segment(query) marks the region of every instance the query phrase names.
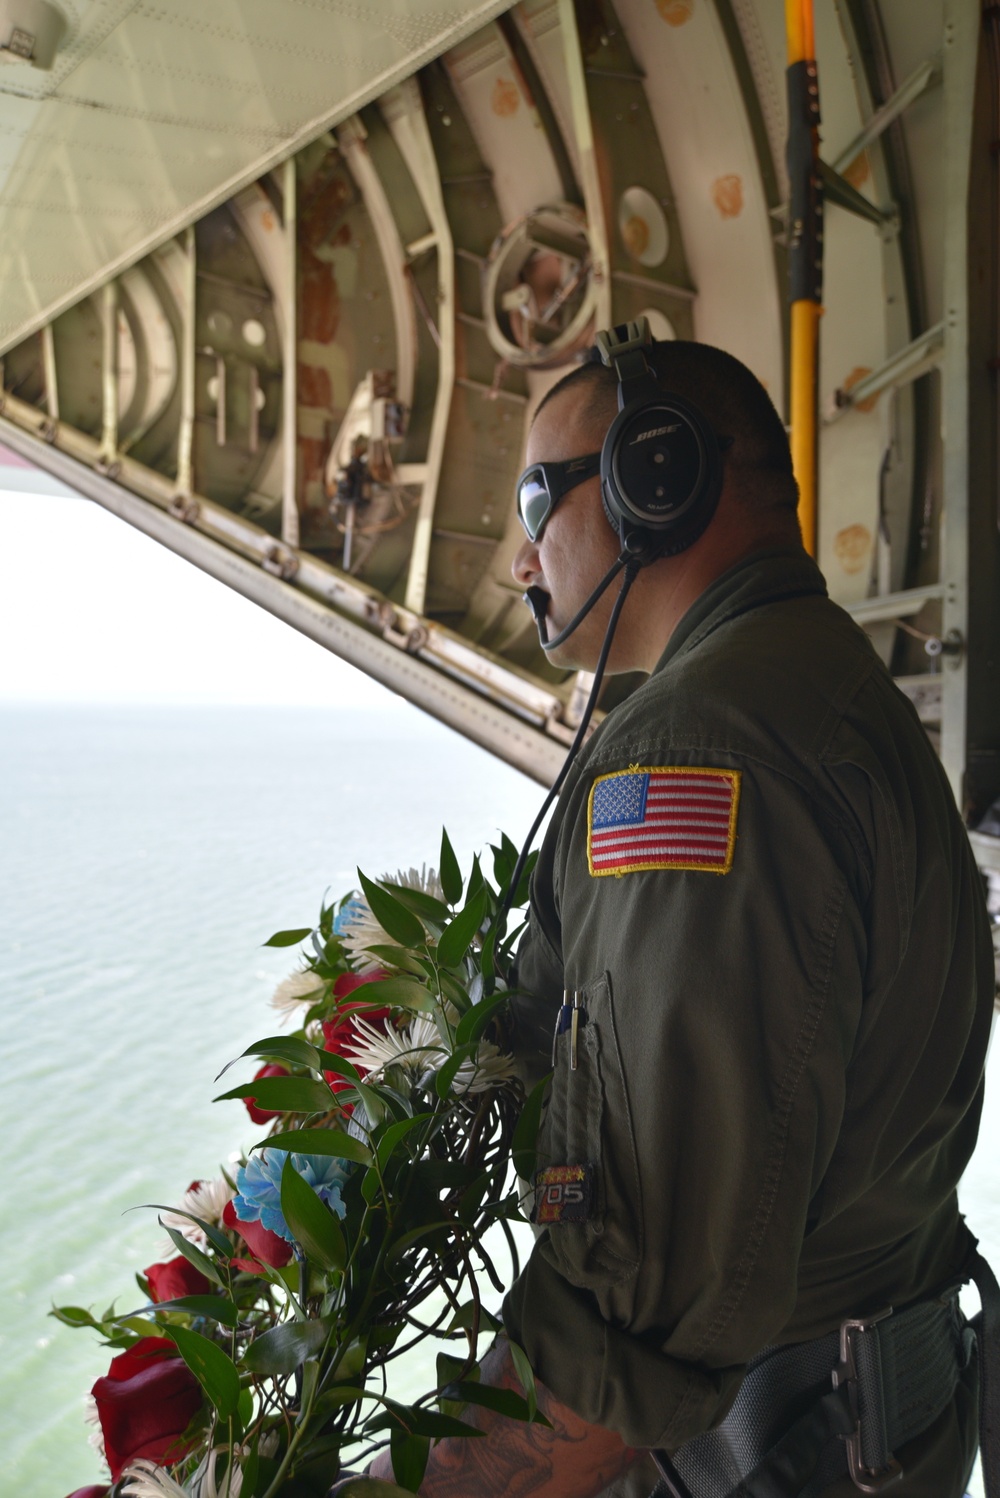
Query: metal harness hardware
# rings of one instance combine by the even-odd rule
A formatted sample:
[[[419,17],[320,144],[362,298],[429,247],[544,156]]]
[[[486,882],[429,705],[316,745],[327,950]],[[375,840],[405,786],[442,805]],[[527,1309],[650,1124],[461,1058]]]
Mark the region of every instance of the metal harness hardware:
[[[849,1475],[857,1488],[863,1493],[876,1494],[903,1477],[903,1469],[887,1446],[885,1403],[877,1325],[892,1315],[892,1307],[876,1315],[862,1319],[846,1319],[840,1326],[840,1360],[830,1374],[834,1390],[846,1388],[851,1412],[856,1423],[853,1433],[844,1437]],[[877,1452],[883,1459],[879,1468],[866,1465],[865,1456]]]

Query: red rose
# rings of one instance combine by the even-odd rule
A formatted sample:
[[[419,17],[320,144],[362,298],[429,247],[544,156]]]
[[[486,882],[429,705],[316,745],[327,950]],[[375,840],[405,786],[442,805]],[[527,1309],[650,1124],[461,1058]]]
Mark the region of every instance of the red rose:
[[[244,1221],[238,1217],[234,1204],[231,1200],[226,1204],[223,1214],[223,1224],[242,1237],[253,1255],[252,1259],[234,1258],[231,1262],[233,1267],[255,1274],[262,1274],[261,1262],[277,1269],[289,1264],[293,1254],[292,1245],[281,1236],[267,1229],[257,1220]]]
[[[126,1464],[141,1456],[168,1467],[182,1458],[190,1447],[183,1444],[180,1438],[203,1403],[200,1384],[178,1354],[175,1344],[167,1338],[146,1337],[113,1359],[107,1375],[97,1380],[91,1391],[97,1405],[107,1458],[113,1480],[117,1482]]]
[[[152,1302],[158,1303],[190,1295],[209,1294],[212,1288],[209,1279],[184,1257],[179,1256],[164,1263],[153,1264],[144,1270],[143,1274],[148,1282]]]
[[[368,1008],[362,1003],[343,1004],[336,1016],[323,1022],[324,1048],[331,1053],[342,1056],[352,1064],[363,1079],[367,1074],[368,1068],[344,1052],[353,1049],[358,1037],[355,1018],[359,1011],[366,1021],[378,1027],[392,1013],[388,1007]],[[350,1080],[332,1071],[324,1071],[324,1076],[333,1093],[337,1093],[352,1086]],[[347,1113],[353,1110],[353,1104],[347,1103],[342,1106]]]
[[[337,999],[345,998],[360,986],[386,978],[389,974],[384,970],[379,969],[371,973],[366,974],[346,973],[340,976],[336,981],[333,988],[333,996]]]
[[[243,1099],[252,1122],[259,1124],[280,1116],[280,1110],[268,1110],[257,1107],[255,1100],[251,1095]],[[253,1080],[269,1077],[286,1076],[290,1075],[286,1067],[276,1064],[266,1064],[255,1073]]]

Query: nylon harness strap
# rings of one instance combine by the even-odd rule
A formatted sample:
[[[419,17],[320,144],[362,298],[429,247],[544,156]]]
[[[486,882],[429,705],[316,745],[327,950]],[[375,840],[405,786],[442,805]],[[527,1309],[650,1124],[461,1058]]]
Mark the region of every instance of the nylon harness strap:
[[[962,1277],[975,1280],[983,1308],[970,1324],[960,1315],[956,1290],[880,1318],[845,1322],[838,1333],[788,1347],[767,1348],[752,1361],[734,1406],[718,1428],[686,1444],[671,1458],[661,1451],[653,1454],[663,1480],[656,1493],[676,1498],[817,1498],[834,1483],[849,1474],[861,1492],[877,1492],[905,1476],[892,1453],[928,1428],[952,1400],[961,1370],[973,1356],[972,1333],[978,1348],[980,1388],[980,1450],[987,1498],[1000,1498],[1000,1286],[986,1261],[973,1249]]]

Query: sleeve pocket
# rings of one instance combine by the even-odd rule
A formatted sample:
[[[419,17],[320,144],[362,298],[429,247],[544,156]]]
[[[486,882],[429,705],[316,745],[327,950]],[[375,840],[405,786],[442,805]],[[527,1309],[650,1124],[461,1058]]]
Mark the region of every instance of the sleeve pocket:
[[[581,999],[586,1017],[578,1030],[577,1069],[571,1070],[571,1033],[568,1029],[556,1037],[555,1065],[548,1106],[539,1135],[538,1172],[535,1183],[535,1215],[538,1225],[548,1227],[552,1250],[562,1272],[572,1284],[597,1289],[635,1273],[642,1259],[642,1207],[634,1134],[616,1030],[610,976],[606,972],[583,989]],[[574,1186],[561,1185],[573,1167]],[[585,1193],[582,1207],[578,1200],[581,1186]]]

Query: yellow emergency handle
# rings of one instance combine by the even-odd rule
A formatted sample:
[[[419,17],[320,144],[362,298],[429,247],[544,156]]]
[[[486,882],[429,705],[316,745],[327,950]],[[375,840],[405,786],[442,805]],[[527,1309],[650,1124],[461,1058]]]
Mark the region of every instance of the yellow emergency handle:
[[[794,473],[799,487],[799,515],[805,548],[814,557],[817,549],[818,390],[818,354],[820,302],[811,298],[792,300],[790,311],[790,439]],[[813,0],[785,0],[788,64],[815,63],[815,40]],[[818,157],[818,133],[813,131],[813,158]]]
[[[810,556],[816,557],[818,440],[817,423],[819,323],[823,307],[811,300],[798,300],[791,305],[790,373],[790,442],[794,473],[799,489],[799,516],[804,545]]]
[[[788,64],[815,59],[815,40],[813,0],[785,0]]]

